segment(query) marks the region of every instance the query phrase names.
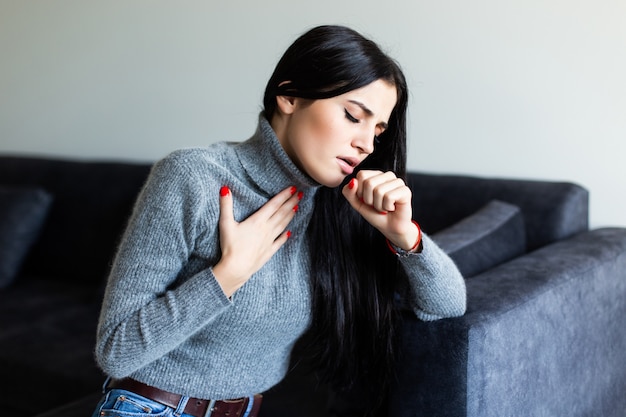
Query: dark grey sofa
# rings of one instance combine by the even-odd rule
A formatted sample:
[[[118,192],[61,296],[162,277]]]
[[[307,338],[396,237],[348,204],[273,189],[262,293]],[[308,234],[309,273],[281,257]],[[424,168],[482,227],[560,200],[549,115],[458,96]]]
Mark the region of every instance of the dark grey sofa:
[[[481,204],[473,200],[501,199],[521,207],[526,225],[528,253],[467,279],[468,311],[464,317],[426,324],[408,317],[404,326],[404,356],[398,367],[399,380],[392,394],[390,416],[494,416],[624,416],[626,412],[626,244],[626,228],[587,229],[587,196],[583,189],[569,184],[561,184],[451,177],[432,178],[419,176],[411,184],[427,199],[417,207],[452,207],[456,199],[466,206]],[[449,208],[450,213],[424,214],[423,219],[437,221],[437,228],[449,214],[459,219],[463,214]]]
[[[47,158],[33,158],[2,156],[0,160],[0,189],[35,193],[44,192],[49,203],[38,234],[25,253],[16,253],[13,241],[23,242],[23,232],[11,230],[20,237],[11,236],[4,248],[0,248],[0,262],[21,257],[20,269],[13,281],[0,290],[0,400],[0,410],[7,415],[32,416],[97,391],[103,379],[93,360],[93,346],[95,342],[95,329],[104,281],[112,253],[135,198],[149,171],[149,165],[119,163],[70,161]],[[12,224],[1,223],[5,213],[0,213],[1,233],[21,219],[26,229],[30,218],[16,219],[23,210],[13,214]],[[41,199],[30,199],[31,206],[43,205]],[[25,245],[21,244],[18,249],[24,251]],[[22,206],[30,202],[23,198]]]
[[[468,311],[464,317],[425,323],[405,314],[397,380],[389,394],[385,414],[396,416],[622,416],[626,406],[626,331],[621,321],[626,315],[626,228],[588,229],[588,193],[575,184],[410,173],[409,184],[414,192],[415,215],[424,229],[450,253],[467,277]],[[95,366],[92,355],[96,323],[104,281],[114,249],[128,217],[133,202],[150,169],[150,164],[9,156],[0,156],[0,215],[11,222],[0,222],[0,233],[12,234],[11,239],[0,240],[0,262],[9,259],[15,273],[6,272],[0,293],[0,409],[8,415],[66,417],[89,415],[96,402],[103,376]],[[262,416],[324,416],[328,394],[298,357],[298,364],[284,382],[265,395]],[[329,402],[332,409],[344,409],[343,415],[357,415],[360,403],[358,391]],[[25,212],[38,219],[20,228],[13,227]],[[20,205],[1,201],[15,199],[18,192]]]

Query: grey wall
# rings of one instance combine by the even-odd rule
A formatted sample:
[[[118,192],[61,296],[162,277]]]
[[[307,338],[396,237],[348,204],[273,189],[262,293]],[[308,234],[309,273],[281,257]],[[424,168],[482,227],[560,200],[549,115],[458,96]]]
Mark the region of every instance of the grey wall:
[[[264,86],[280,54],[302,31],[321,23],[347,24],[378,41],[405,68],[411,90],[409,167],[415,170],[574,181],[591,189],[591,225],[626,225],[626,144],[626,2],[622,0],[426,1],[421,0],[271,1],[168,1],[0,0],[0,152],[54,155],[89,159],[106,158],[151,161],[176,148],[203,145],[221,140],[243,140],[253,132]]]

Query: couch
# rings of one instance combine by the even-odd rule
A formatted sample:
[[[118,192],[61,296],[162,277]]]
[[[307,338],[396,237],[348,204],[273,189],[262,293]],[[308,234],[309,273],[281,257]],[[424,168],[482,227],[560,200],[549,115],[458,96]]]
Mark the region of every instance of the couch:
[[[622,416],[626,406],[626,329],[621,320],[626,317],[626,228],[588,229],[588,191],[572,183],[470,177],[412,172],[407,178],[414,195],[415,219],[452,256],[467,279],[468,311],[464,317],[423,323],[408,313],[404,314],[396,378],[387,394],[385,416]],[[136,196],[150,170],[150,163],[7,155],[0,156],[0,376],[0,410],[7,415],[50,417],[88,416],[96,405],[104,378],[92,359],[96,325],[106,273]],[[300,416],[359,415],[362,402],[359,390],[339,395],[318,383],[306,360],[306,348],[294,353],[294,367],[283,383],[266,393],[261,416]]]

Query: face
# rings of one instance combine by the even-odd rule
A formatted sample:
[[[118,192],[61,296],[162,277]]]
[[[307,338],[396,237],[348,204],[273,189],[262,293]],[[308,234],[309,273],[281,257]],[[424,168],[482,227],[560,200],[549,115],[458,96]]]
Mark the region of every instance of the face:
[[[396,87],[383,80],[378,80],[363,87],[329,99],[311,100],[281,96],[277,97],[277,110],[271,122],[281,144],[294,163],[316,181],[324,186],[333,187],[339,186],[346,176],[352,173],[355,167],[374,151],[374,139],[386,129],[389,119],[397,100]]]

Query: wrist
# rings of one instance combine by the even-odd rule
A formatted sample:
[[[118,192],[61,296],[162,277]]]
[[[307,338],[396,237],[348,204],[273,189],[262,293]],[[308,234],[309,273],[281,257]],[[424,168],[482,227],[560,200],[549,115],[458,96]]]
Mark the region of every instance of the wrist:
[[[213,270],[213,274],[225,295],[229,298],[243,285],[244,280],[239,279],[232,273],[232,269],[227,266],[221,259],[212,269]]]
[[[389,249],[395,254],[399,256],[407,256],[408,254],[421,252],[422,248],[422,234],[420,226],[415,220],[411,220],[413,226],[412,231],[402,236],[402,238],[397,241],[392,241],[388,238],[386,239]]]

